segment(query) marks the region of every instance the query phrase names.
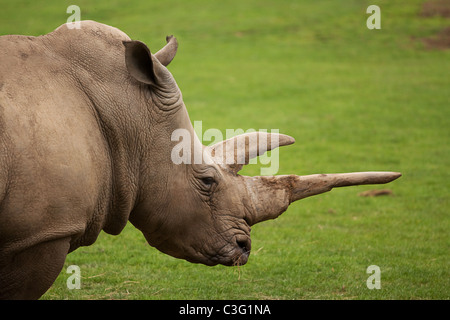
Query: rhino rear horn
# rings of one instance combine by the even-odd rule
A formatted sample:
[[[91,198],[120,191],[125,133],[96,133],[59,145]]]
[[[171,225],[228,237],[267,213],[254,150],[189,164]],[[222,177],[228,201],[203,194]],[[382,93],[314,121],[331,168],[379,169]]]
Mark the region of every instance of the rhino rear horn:
[[[250,160],[278,147],[293,144],[295,139],[287,135],[275,133],[257,132],[253,132],[249,133],[241,134],[208,147],[209,152],[215,163],[219,164],[224,169],[235,174],[242,169],[243,165],[248,164]]]

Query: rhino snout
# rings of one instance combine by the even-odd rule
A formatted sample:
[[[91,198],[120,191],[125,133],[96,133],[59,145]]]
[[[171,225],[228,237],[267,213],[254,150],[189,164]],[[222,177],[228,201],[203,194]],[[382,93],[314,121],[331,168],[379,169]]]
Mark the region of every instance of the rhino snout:
[[[249,237],[247,236],[237,236],[235,242],[236,240],[236,248],[235,250],[236,252],[233,259],[232,265],[236,266],[237,265],[243,265],[247,263],[250,254],[251,248],[251,241]]]

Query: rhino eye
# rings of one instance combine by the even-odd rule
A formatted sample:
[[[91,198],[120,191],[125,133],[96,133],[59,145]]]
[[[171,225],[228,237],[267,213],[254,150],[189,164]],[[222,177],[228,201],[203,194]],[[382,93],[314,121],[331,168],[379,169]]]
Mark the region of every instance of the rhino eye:
[[[216,183],[215,179],[211,177],[204,177],[199,179],[201,183],[200,182],[201,186],[200,187],[202,191],[207,193],[208,194],[212,192],[215,187]]]
[[[209,187],[211,187],[215,182],[215,180],[211,177],[204,177],[206,178],[201,178],[202,183],[206,186]]]

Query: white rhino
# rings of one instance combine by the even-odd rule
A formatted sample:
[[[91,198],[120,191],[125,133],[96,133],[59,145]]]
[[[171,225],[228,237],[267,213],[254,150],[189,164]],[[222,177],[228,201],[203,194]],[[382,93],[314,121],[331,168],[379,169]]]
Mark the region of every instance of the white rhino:
[[[39,298],[52,284],[62,269],[67,254],[79,247],[93,244],[102,230],[113,235],[119,234],[129,221],[142,232],[150,245],[172,256],[197,263],[233,265],[246,263],[250,252],[250,228],[253,224],[276,217],[286,210],[291,202],[342,186],[390,182],[401,175],[394,172],[377,172],[300,176],[295,175],[246,177],[237,173],[251,159],[275,147],[293,143],[294,139],[288,136],[257,133],[242,135],[208,147],[202,146],[193,129],[178,86],[166,67],[174,57],[177,49],[177,39],[168,36],[166,46],[154,54],[141,41],[134,41],[118,29],[92,21],[81,21],[81,29],[69,29],[65,24],[46,35],[37,37],[10,35],[0,37],[0,298]],[[177,142],[171,140],[171,133],[180,128],[188,130],[194,138],[191,144],[193,153],[203,152],[206,160],[199,163],[173,163],[170,153]],[[258,144],[248,142],[255,137],[267,146],[261,149]],[[238,161],[236,150],[245,156],[243,161]],[[221,161],[227,157],[233,161]]]

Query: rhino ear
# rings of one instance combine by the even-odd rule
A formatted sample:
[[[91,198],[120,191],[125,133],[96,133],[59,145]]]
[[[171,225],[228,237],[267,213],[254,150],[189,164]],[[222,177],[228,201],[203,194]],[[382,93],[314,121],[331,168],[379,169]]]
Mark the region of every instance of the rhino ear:
[[[155,73],[154,66],[151,53],[148,47],[141,41],[134,40],[132,41],[123,41],[125,48],[125,60],[127,69],[131,76],[140,82],[151,85],[155,85],[157,81],[157,77]]]
[[[172,61],[175,56],[177,51],[178,45],[176,38],[172,35],[166,37],[166,40],[167,44],[160,50],[154,55],[160,62],[162,65],[167,66]]]

